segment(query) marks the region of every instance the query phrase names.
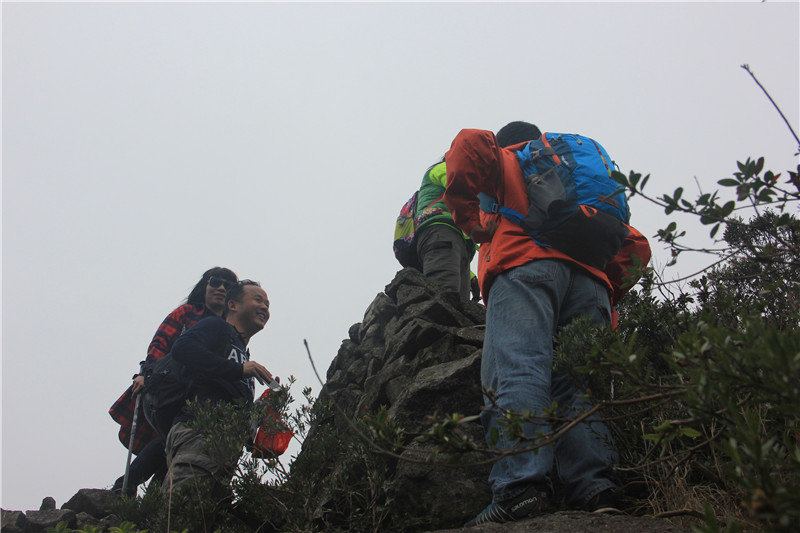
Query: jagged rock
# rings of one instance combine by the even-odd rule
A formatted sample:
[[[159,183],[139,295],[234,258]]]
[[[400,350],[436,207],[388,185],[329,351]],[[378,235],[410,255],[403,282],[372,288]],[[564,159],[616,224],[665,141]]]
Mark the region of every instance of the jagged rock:
[[[396,498],[393,504],[393,513],[400,516],[410,532],[430,528],[432,524],[461,525],[475,515],[470,510],[464,511],[465,505],[481,509],[491,501],[492,497],[487,479],[489,466],[479,463],[487,457],[476,454],[460,457],[457,465],[449,464],[450,456],[446,454],[440,454],[431,462],[424,462],[428,455],[418,443],[412,443],[402,455],[397,467],[396,492],[403,494],[403,498]],[[483,440],[482,428],[478,425],[473,425],[469,430],[469,437],[479,441]]]
[[[45,497],[42,501],[41,505],[39,510],[42,511],[48,510],[52,510],[56,509],[56,502],[54,498],[50,497]]]
[[[471,409],[474,415],[481,404],[482,398],[480,388],[473,379],[480,376],[480,351],[472,348],[471,353],[465,357],[424,368],[408,379],[403,378],[403,385],[400,391],[396,393],[388,411],[406,430],[416,434],[424,432],[430,424],[426,422],[425,417],[437,411],[441,413],[462,413],[467,409]],[[394,381],[390,381],[387,387],[392,385]]]
[[[20,511],[15,511],[1,510],[2,517],[0,523],[0,531],[7,533],[24,533],[27,522],[25,514]]]
[[[27,523],[25,527],[25,532],[36,532],[45,531],[46,528],[55,527],[60,522],[66,522],[70,528],[74,528],[77,524],[76,519],[76,514],[73,510],[65,509],[52,509],[54,510],[32,511],[26,512],[26,519]]]
[[[102,531],[106,531],[113,526],[119,526],[121,520],[117,516],[112,514],[102,518],[97,518],[85,512],[81,512],[76,515],[77,528],[82,529],[87,526],[91,526],[99,529]]]
[[[2,522],[0,529],[5,533],[27,533],[44,531],[48,528],[55,527],[61,522],[66,522],[69,528],[82,529],[87,526],[95,527],[102,531],[107,531],[110,527],[119,525],[121,521],[116,515],[110,514],[111,504],[116,497],[107,495],[110,491],[98,489],[82,489],[65,504],[63,509],[55,509],[55,499],[48,497],[44,498],[39,510],[31,510],[26,512],[2,510]]]
[[[76,514],[76,521],[81,527],[90,526],[97,527],[101,525],[101,520],[85,512],[80,512]]]
[[[480,304],[461,301],[413,269],[404,269],[368,307],[362,322],[351,327],[327,373],[327,381],[319,396],[322,404],[331,399],[341,412],[318,422],[309,432],[300,455],[313,453],[317,436],[324,441],[325,429],[336,432],[344,443],[353,436],[353,427],[345,418],[355,420],[386,407],[391,418],[403,427],[406,448],[399,461],[389,461],[389,484],[393,486],[391,514],[410,531],[434,527],[451,527],[465,522],[491,500],[487,479],[490,466],[486,464],[470,467],[448,465],[448,454],[440,454],[433,462],[425,462],[430,453],[412,439],[428,430],[432,426],[431,415],[452,413],[477,414],[482,404],[480,385],[480,360],[486,309]],[[321,491],[316,513],[324,520],[336,520],[335,514],[342,509],[329,493]],[[344,464],[331,462],[324,470],[341,479],[363,479],[362,465],[354,465],[352,471],[346,473]],[[482,442],[482,430],[479,422],[472,422],[466,430],[468,438]]]
[[[68,509],[77,513],[84,512],[96,518],[102,518],[112,513],[112,504],[118,497],[110,490],[84,488],[79,490],[71,499],[62,506],[62,509]]]

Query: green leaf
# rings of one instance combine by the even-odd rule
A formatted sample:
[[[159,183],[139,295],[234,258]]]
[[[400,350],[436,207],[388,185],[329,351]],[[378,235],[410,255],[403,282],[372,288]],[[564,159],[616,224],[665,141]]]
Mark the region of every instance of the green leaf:
[[[470,416],[465,416],[461,418],[460,419],[460,423],[467,423],[475,421],[480,420],[480,415],[472,415]]]
[[[612,171],[611,178],[619,184],[626,187],[631,186],[628,179],[623,173],[616,171]],[[631,176],[635,175],[631,171]]]
[[[733,211],[735,207],[735,202],[733,201],[728,201],[721,209],[720,216],[722,217],[726,217],[730,215]]]
[[[761,202],[768,202],[772,200],[775,193],[774,191],[767,189],[763,189],[756,198]]]
[[[720,185],[728,187],[734,187],[739,185],[740,183],[739,181],[731,178],[726,178],[718,181],[717,183]]]
[[[695,429],[688,427],[684,427],[681,431],[682,435],[691,438],[696,438],[702,435],[703,434]]]
[[[764,177],[764,181],[771,186],[773,186],[777,181],[780,176],[780,173],[776,175],[771,171],[767,171]]]
[[[654,431],[661,432],[668,430],[671,426],[670,422],[664,422],[658,426],[654,427]]]
[[[500,437],[499,431],[497,427],[493,427],[490,431],[490,436],[489,440],[487,444],[491,447],[491,446],[495,446],[499,440],[499,435]]]

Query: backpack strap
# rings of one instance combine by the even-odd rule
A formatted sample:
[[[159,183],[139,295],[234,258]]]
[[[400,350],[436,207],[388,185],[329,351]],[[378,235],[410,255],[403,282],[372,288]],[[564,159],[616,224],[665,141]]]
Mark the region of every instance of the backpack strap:
[[[234,326],[228,323],[229,327],[229,342],[223,357],[227,357],[228,353],[230,353],[231,348],[236,345],[237,342],[241,342],[241,338],[238,332]],[[246,345],[244,352],[248,354],[248,361],[249,359],[249,349]]]
[[[435,199],[425,208],[423,210],[431,207],[439,201],[443,199],[444,193],[444,191],[442,194]]]
[[[491,214],[499,214],[519,225],[524,217],[518,212],[499,203],[496,198],[482,192],[477,194],[480,202],[479,207],[482,211]]]
[[[500,214],[515,224],[520,225],[524,217],[518,212],[512,209],[498,203],[497,199],[481,192],[477,194],[480,201],[479,208],[483,211],[490,214]],[[551,246],[542,242],[531,235],[529,235],[534,242],[543,247],[548,248]]]
[[[612,173],[610,168],[609,167],[608,163],[603,155],[601,150],[597,143],[592,139],[591,139],[608,173],[610,178]]]
[[[535,161],[544,156],[551,156],[556,164],[562,162],[546,138],[546,132],[542,136],[543,148],[538,150],[532,150],[530,141],[522,150],[516,152],[517,158],[524,175],[528,176],[536,173],[536,169],[534,165]]]
[[[497,199],[485,193],[482,192],[478,193],[479,204],[479,208],[483,211],[490,214],[497,214],[502,206],[497,202]]]
[[[560,164],[561,160],[556,153],[549,142],[546,136],[547,132],[542,134],[541,140],[545,147],[543,155],[550,155],[556,165]]]

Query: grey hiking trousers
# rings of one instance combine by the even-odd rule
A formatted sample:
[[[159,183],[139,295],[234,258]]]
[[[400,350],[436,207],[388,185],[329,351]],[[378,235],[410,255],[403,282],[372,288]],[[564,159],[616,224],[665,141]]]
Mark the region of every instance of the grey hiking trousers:
[[[438,283],[450,291],[458,293],[460,298],[464,301],[470,300],[470,266],[468,250],[462,232],[446,224],[433,224],[422,228],[416,237],[417,253],[423,268],[423,274],[428,278]]]

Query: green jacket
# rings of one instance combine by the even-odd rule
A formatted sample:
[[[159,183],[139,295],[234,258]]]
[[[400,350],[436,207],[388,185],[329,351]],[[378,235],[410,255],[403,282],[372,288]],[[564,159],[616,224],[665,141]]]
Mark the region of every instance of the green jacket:
[[[415,217],[416,232],[425,227],[435,224],[443,224],[454,228],[463,235],[471,260],[478,246],[455,225],[451,214],[443,199],[447,183],[446,163],[442,162],[429,168],[424,175],[418,193]]]

